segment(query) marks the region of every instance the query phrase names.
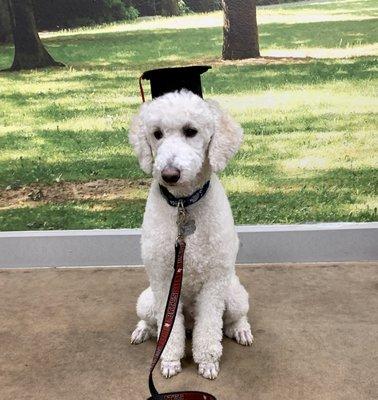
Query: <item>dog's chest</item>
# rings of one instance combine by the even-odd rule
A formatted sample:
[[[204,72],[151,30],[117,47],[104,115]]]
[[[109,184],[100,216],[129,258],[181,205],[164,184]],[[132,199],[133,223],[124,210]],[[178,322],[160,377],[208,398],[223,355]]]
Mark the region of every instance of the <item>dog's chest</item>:
[[[177,233],[177,228],[173,226],[168,229],[152,228],[147,232],[143,232],[142,243],[142,252],[145,264],[153,264],[154,268],[164,268],[162,269],[172,268],[174,260],[174,250]],[[198,226],[196,230],[192,235],[186,237],[186,246],[184,258],[184,269],[186,277],[190,275],[194,278],[194,275],[202,274],[207,270],[209,265],[216,255],[218,247],[209,236],[209,234],[205,235]]]
[[[196,287],[209,279],[210,275],[214,277],[224,274],[224,269],[233,268],[238,245],[238,241],[234,228],[232,216],[227,200],[217,180],[215,178],[207,195],[196,205],[187,209],[190,218],[195,221],[196,228],[194,233],[186,237],[186,247],[184,259],[184,288],[192,286]],[[145,266],[149,271],[150,278],[159,279],[170,276],[173,267],[175,242],[178,233],[177,220],[177,209],[166,204],[160,193],[152,187],[148,201],[144,217],[142,237],[142,255]]]
[[[186,238],[186,247],[184,257],[184,274],[182,292],[186,299],[195,299],[197,295],[208,282],[221,279],[227,275],[230,269],[234,267],[233,263],[227,260],[234,251],[230,246],[231,239],[228,240],[228,249],[224,241],[211,231],[202,232],[205,229],[198,226],[196,232]],[[173,271],[175,234],[171,235],[168,230],[165,232],[159,231],[159,236],[154,236],[154,238],[159,237],[159,242],[154,239],[148,241],[149,254],[145,262],[150,279],[164,279],[168,288]]]

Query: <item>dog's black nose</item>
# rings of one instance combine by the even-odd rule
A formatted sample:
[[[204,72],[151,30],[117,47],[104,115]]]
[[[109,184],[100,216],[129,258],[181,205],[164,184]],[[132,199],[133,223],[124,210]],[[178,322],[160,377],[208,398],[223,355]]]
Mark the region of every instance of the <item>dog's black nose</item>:
[[[180,170],[177,169],[177,168],[169,166],[169,167],[164,168],[162,172],[161,173],[162,179],[167,183],[176,183],[180,178]]]

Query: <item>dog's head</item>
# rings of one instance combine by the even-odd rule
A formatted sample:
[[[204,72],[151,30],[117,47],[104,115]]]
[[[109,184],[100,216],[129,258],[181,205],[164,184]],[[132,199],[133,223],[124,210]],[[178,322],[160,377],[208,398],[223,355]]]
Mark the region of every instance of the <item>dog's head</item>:
[[[242,139],[242,128],[228,114],[223,111],[215,101],[208,100],[206,101],[189,91],[182,90],[178,92],[169,93],[143,104],[138,115],[133,118],[130,130],[130,141],[137,155],[141,168],[147,173],[152,173],[154,178],[158,180],[160,184],[167,186],[187,186],[193,183],[207,165],[215,172],[221,171],[240,146]]]

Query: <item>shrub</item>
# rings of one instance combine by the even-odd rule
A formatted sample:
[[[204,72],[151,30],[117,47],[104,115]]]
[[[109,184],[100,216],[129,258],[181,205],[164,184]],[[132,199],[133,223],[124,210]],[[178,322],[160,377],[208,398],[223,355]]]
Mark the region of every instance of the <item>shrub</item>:
[[[109,21],[126,20],[135,20],[139,16],[139,12],[135,7],[128,5],[127,6],[123,0],[106,0],[108,9],[108,17]]]
[[[191,11],[196,12],[207,12],[216,10],[221,9],[221,0],[185,0],[186,5],[190,8]]]
[[[120,20],[133,20],[139,16],[138,10],[132,6],[129,0],[39,0],[35,0],[35,13],[38,29],[52,29],[69,28],[86,25],[91,25],[97,23],[110,22]]]
[[[125,19],[128,20],[132,21],[138,18],[140,14],[138,10],[134,7],[133,6],[129,6],[126,8],[126,12]]]
[[[187,14],[191,12],[190,8],[188,7],[184,0],[180,0],[178,1],[179,11],[181,15]]]

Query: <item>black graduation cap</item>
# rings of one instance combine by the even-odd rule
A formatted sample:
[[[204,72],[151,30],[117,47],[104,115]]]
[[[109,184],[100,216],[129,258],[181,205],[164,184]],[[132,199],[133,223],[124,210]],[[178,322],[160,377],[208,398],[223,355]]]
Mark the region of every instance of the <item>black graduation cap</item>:
[[[188,66],[186,67],[180,67],[156,69],[144,72],[140,78],[140,84],[141,94],[144,102],[144,95],[141,80],[145,79],[150,81],[152,98],[158,97],[166,93],[172,92],[183,89],[186,89],[202,97],[201,75],[202,74],[211,68],[211,66]]]

